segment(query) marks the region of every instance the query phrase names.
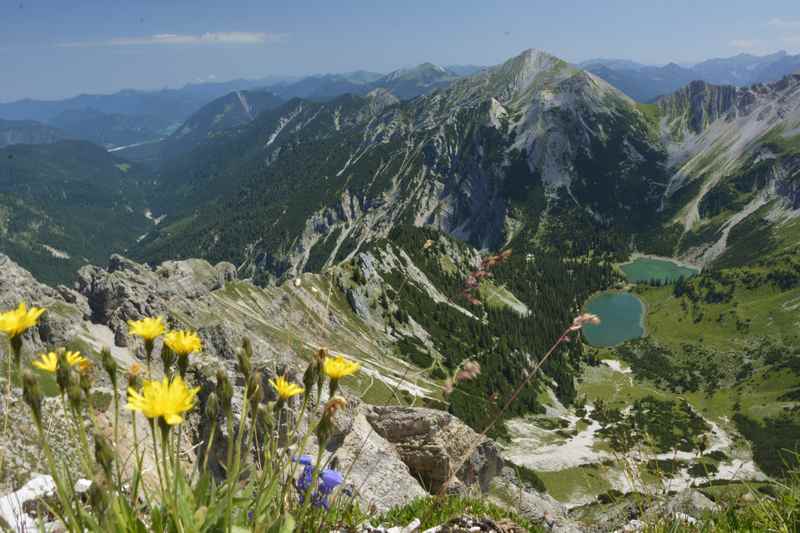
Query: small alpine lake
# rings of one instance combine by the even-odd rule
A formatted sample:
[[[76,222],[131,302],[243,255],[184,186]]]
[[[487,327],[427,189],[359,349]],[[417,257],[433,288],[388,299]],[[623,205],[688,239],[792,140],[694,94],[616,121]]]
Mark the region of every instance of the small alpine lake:
[[[665,282],[673,282],[682,277],[688,278],[700,272],[698,268],[693,267],[665,258],[657,258],[640,256],[635,258],[630,262],[619,264],[620,268],[630,282],[647,282],[654,280]]]
[[[645,305],[638,297],[628,292],[612,291],[605,291],[592,296],[586,304],[586,311],[598,315],[602,322],[598,325],[585,325],[583,331],[586,341],[593,346],[614,346],[626,341],[642,337],[644,333],[644,321]]]

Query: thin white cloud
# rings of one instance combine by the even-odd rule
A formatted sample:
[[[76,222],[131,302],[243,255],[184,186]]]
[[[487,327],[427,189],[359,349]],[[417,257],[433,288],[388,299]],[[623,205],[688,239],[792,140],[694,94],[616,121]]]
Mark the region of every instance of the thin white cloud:
[[[785,29],[800,29],[800,19],[789,19],[778,17],[774,17],[768,21],[768,25],[778,28]]]
[[[169,33],[135,37],[122,37],[114,38],[103,41],[91,41],[60,43],[57,47],[103,47],[126,46],[161,45],[212,45],[227,44],[260,45],[282,41],[286,34],[259,32],[208,32],[201,34],[175,34]]]

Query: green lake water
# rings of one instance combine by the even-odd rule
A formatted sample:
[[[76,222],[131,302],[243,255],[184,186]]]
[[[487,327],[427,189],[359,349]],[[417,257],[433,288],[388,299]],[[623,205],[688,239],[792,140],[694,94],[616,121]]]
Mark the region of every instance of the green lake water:
[[[583,333],[588,343],[595,346],[614,346],[628,340],[639,338],[644,335],[643,321],[644,305],[638,297],[626,292],[604,292],[596,295],[590,299],[586,306],[587,312],[598,315],[602,323],[596,326],[590,325],[584,326]]]
[[[664,259],[641,258],[640,257],[629,263],[620,265],[620,267],[629,281],[634,282],[646,282],[651,280],[668,281],[675,281],[682,276],[688,278],[698,273],[700,269],[680,265],[674,262]]]

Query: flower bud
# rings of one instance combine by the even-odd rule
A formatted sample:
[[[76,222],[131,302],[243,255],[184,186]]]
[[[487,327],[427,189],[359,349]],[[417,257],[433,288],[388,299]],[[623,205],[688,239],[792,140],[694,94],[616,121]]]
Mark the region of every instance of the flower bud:
[[[271,410],[264,404],[260,404],[257,408],[256,414],[258,427],[265,433],[271,432],[273,426],[274,418]]]
[[[244,338],[243,341],[242,348],[237,351],[238,368],[246,380],[249,378],[252,372],[252,347],[248,338]]]
[[[118,366],[111,353],[108,348],[101,349],[101,363],[109,378],[114,389],[117,390],[118,378],[117,374]]]
[[[14,359],[15,365],[19,368],[21,362],[22,346],[23,341],[22,339],[22,335],[18,334],[10,338],[10,342]]]
[[[321,448],[325,447],[333,431],[333,417],[337,411],[347,405],[347,401],[339,395],[328,400],[324,407],[322,415],[317,427],[316,432],[318,443]]]
[[[216,392],[212,391],[208,396],[205,407],[205,414],[207,418],[211,421],[215,421],[218,415],[219,407],[219,400]]]
[[[315,383],[316,383],[319,376],[320,370],[320,366],[316,359],[312,359],[305,371],[302,380],[304,388],[304,394],[307,398],[311,392]]]
[[[90,393],[94,380],[91,363],[81,366],[79,373],[79,384],[85,395],[88,397]]]
[[[233,390],[230,382],[224,369],[218,369],[216,378],[217,384],[216,391],[219,401],[220,407],[222,408],[226,415],[230,415],[232,406]]]
[[[162,365],[163,371],[165,376],[170,376],[172,367],[175,363],[176,355],[172,349],[168,345],[164,344],[161,349],[161,355]]]
[[[23,383],[23,398],[32,411],[35,422],[40,426],[42,418],[41,415],[42,398],[38,381],[32,372],[27,369],[23,371],[22,379]]]
[[[102,468],[108,479],[111,479],[112,473],[112,468],[114,457],[114,452],[110,444],[106,438],[98,433],[94,433],[95,451],[95,460]]]
[[[185,378],[189,365],[189,354],[179,355],[177,360],[180,378]]]
[[[142,367],[138,362],[134,362],[129,369],[127,375],[128,388],[131,388],[138,391],[141,387],[141,379]]]
[[[71,365],[68,364],[64,351],[59,351],[57,355],[58,359],[58,362],[56,370],[56,381],[62,394],[66,394],[72,380],[71,377]]]
[[[254,409],[260,404],[263,397],[262,380],[262,376],[261,372],[257,371],[251,374],[247,384],[248,394],[248,400],[251,404],[251,408]]]
[[[80,386],[76,383],[70,383],[70,384],[67,390],[67,396],[72,409],[76,410],[76,411],[80,410],[82,402],[82,395]]]

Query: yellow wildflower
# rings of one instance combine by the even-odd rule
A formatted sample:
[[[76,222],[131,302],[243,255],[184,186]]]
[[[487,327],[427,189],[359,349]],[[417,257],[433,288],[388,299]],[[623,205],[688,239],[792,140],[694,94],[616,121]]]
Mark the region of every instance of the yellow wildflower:
[[[335,357],[327,357],[323,364],[323,370],[326,375],[333,380],[337,380],[355,373],[360,369],[360,363],[349,360],[340,355]]]
[[[24,303],[20,303],[17,309],[0,313],[0,331],[4,333],[10,338],[15,338],[30,328],[36,325],[40,316],[45,312],[45,309],[34,307],[28,309]]]
[[[183,413],[190,410],[194,405],[199,388],[189,388],[179,375],[170,382],[166,377],[161,381],[153,380],[144,382],[141,393],[132,388],[128,388],[128,401],[127,408],[132,410],[139,411],[147,418],[163,418],[166,423],[170,425],[180,424],[184,420]]]
[[[172,351],[179,355],[187,355],[194,352],[198,352],[202,350],[202,343],[200,338],[195,332],[189,331],[176,330],[168,332],[165,336],[164,342]]]
[[[58,354],[55,352],[50,352],[46,354],[40,354],[40,358],[31,364],[38,369],[52,373],[56,373],[58,368]],[[65,358],[70,367],[78,365],[82,369],[89,367],[90,362],[77,351],[67,351],[65,354]]]
[[[147,341],[152,341],[164,333],[165,327],[162,317],[147,317],[137,321],[128,321],[130,330],[130,334],[141,337]]]
[[[282,400],[286,400],[294,396],[304,392],[304,388],[290,382],[283,377],[278,377],[274,380],[269,380],[270,383],[275,389]]]

